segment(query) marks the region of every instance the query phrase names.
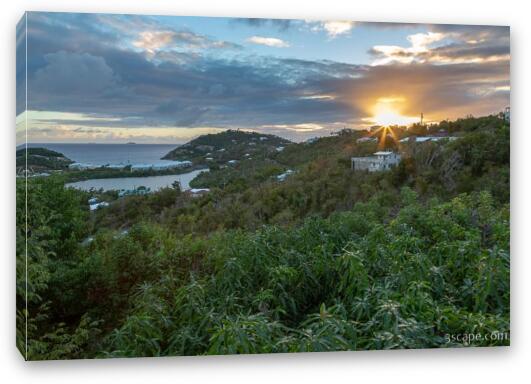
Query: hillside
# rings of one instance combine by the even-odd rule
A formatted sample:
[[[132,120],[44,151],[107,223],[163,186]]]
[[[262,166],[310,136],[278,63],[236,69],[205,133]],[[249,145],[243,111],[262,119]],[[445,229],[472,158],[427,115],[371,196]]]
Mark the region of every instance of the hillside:
[[[198,198],[170,187],[150,195],[124,197],[104,210],[88,213],[86,193],[65,188],[58,176],[31,179],[27,186],[19,180],[17,199],[22,199],[26,186],[30,191],[28,223],[34,229],[58,228],[45,237],[35,229],[27,240],[33,245],[29,298],[30,332],[29,354],[33,358],[187,355],[205,354],[448,347],[460,345],[446,337],[453,334],[508,332],[510,323],[509,302],[509,192],[510,128],[508,122],[495,116],[448,121],[413,133],[417,136],[446,130],[459,139],[397,144],[404,160],[390,171],[369,173],[350,169],[350,156],[373,153],[378,143],[357,140],[367,132],[346,131],[305,143],[293,144],[258,161],[242,161],[234,166],[211,168],[208,181],[216,186]],[[473,340],[472,346],[509,345],[509,339]],[[26,242],[21,229],[17,235],[17,255],[23,255]],[[18,228],[24,228],[24,214],[17,212]],[[18,279],[24,287],[24,269],[18,268]],[[288,169],[294,171],[281,179],[277,178]],[[19,329],[25,325],[20,310]]]
[[[221,165],[233,160],[239,161],[249,158],[263,158],[274,154],[292,142],[288,140],[277,136],[237,130],[228,130],[220,133],[204,135],[176,148],[164,156],[163,159],[184,161],[188,160],[192,161],[194,165]]]
[[[24,148],[16,151],[16,161],[17,173],[26,166],[26,160],[28,169],[32,172],[43,172],[55,170],[63,170],[67,169],[69,164],[74,162],[63,155],[63,154],[55,151],[40,147],[36,147],[34,148]]]

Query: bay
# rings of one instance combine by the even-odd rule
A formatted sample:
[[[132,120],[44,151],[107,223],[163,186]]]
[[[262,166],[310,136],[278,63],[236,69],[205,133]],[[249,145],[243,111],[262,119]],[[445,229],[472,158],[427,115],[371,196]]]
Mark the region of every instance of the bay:
[[[179,181],[181,185],[181,189],[184,190],[190,189],[189,182],[202,172],[207,172],[209,169],[201,169],[182,174],[176,175],[149,176],[143,177],[129,177],[117,178],[95,179],[85,180],[66,184],[66,186],[86,191],[103,189],[104,191],[113,190],[133,190],[142,186],[151,189],[151,191],[156,191],[162,188],[171,186],[174,181]]]

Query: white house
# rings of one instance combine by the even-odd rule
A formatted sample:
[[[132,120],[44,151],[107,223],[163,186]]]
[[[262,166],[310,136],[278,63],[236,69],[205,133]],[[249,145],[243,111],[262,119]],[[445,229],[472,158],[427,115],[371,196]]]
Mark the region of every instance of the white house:
[[[192,198],[193,197],[199,197],[205,194],[210,192],[210,189],[208,188],[193,188],[188,190]]]
[[[108,207],[109,205],[109,203],[104,201],[93,204],[90,204],[89,207],[90,211],[93,211],[99,209],[103,207]]]
[[[69,165],[69,169],[80,170],[87,170],[96,169],[102,166],[99,165],[97,165],[86,163],[82,163],[76,162]]]
[[[410,136],[399,140],[401,143],[412,143],[410,142],[418,143],[431,142],[444,141],[442,140],[453,141],[455,140],[459,137],[453,136],[417,136],[419,137],[414,136]]]
[[[351,158],[352,170],[366,170],[370,172],[383,171],[388,170],[396,165],[400,162],[401,158],[400,154],[390,151],[378,151],[371,156],[363,157],[355,157]]]
[[[281,182],[286,180],[287,177],[294,173],[294,171],[290,169],[287,170],[287,171],[281,174],[276,176],[277,180]]]
[[[505,120],[510,122],[510,107],[506,107],[504,111],[504,120]]]

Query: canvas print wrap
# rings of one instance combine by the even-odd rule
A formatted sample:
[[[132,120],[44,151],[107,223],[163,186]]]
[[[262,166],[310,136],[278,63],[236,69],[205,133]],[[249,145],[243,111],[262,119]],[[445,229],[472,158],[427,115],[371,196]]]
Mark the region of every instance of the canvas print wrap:
[[[17,347],[27,360],[432,348],[509,346],[510,342],[509,219],[510,183],[510,35],[506,26],[381,23],[322,20],[293,20],[27,12],[17,26],[16,80],[17,296]]]

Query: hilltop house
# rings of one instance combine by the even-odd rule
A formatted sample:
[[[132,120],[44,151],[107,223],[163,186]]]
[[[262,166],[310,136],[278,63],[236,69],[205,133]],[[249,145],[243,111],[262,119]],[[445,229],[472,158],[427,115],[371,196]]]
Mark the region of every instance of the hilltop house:
[[[210,189],[208,188],[192,188],[187,191],[190,195],[192,197],[199,197],[210,192]]]
[[[412,135],[399,140],[400,143],[418,143],[431,142],[435,142],[443,140],[452,141],[457,139],[459,137],[453,136],[445,136],[441,135],[435,136],[418,136]]]
[[[390,151],[377,151],[373,156],[361,157],[351,157],[352,170],[366,170],[370,172],[385,171],[398,164],[401,160],[401,156],[397,153]]]
[[[88,200],[89,208],[90,211],[94,211],[100,208],[109,206],[109,203],[104,201],[102,201],[100,202],[98,198],[94,197],[93,197]]]
[[[503,113],[504,120],[510,122],[510,107],[506,107]]]
[[[287,171],[281,174],[276,176],[277,180],[281,182],[285,181],[287,177],[294,173],[294,171],[290,169],[287,170]]]

